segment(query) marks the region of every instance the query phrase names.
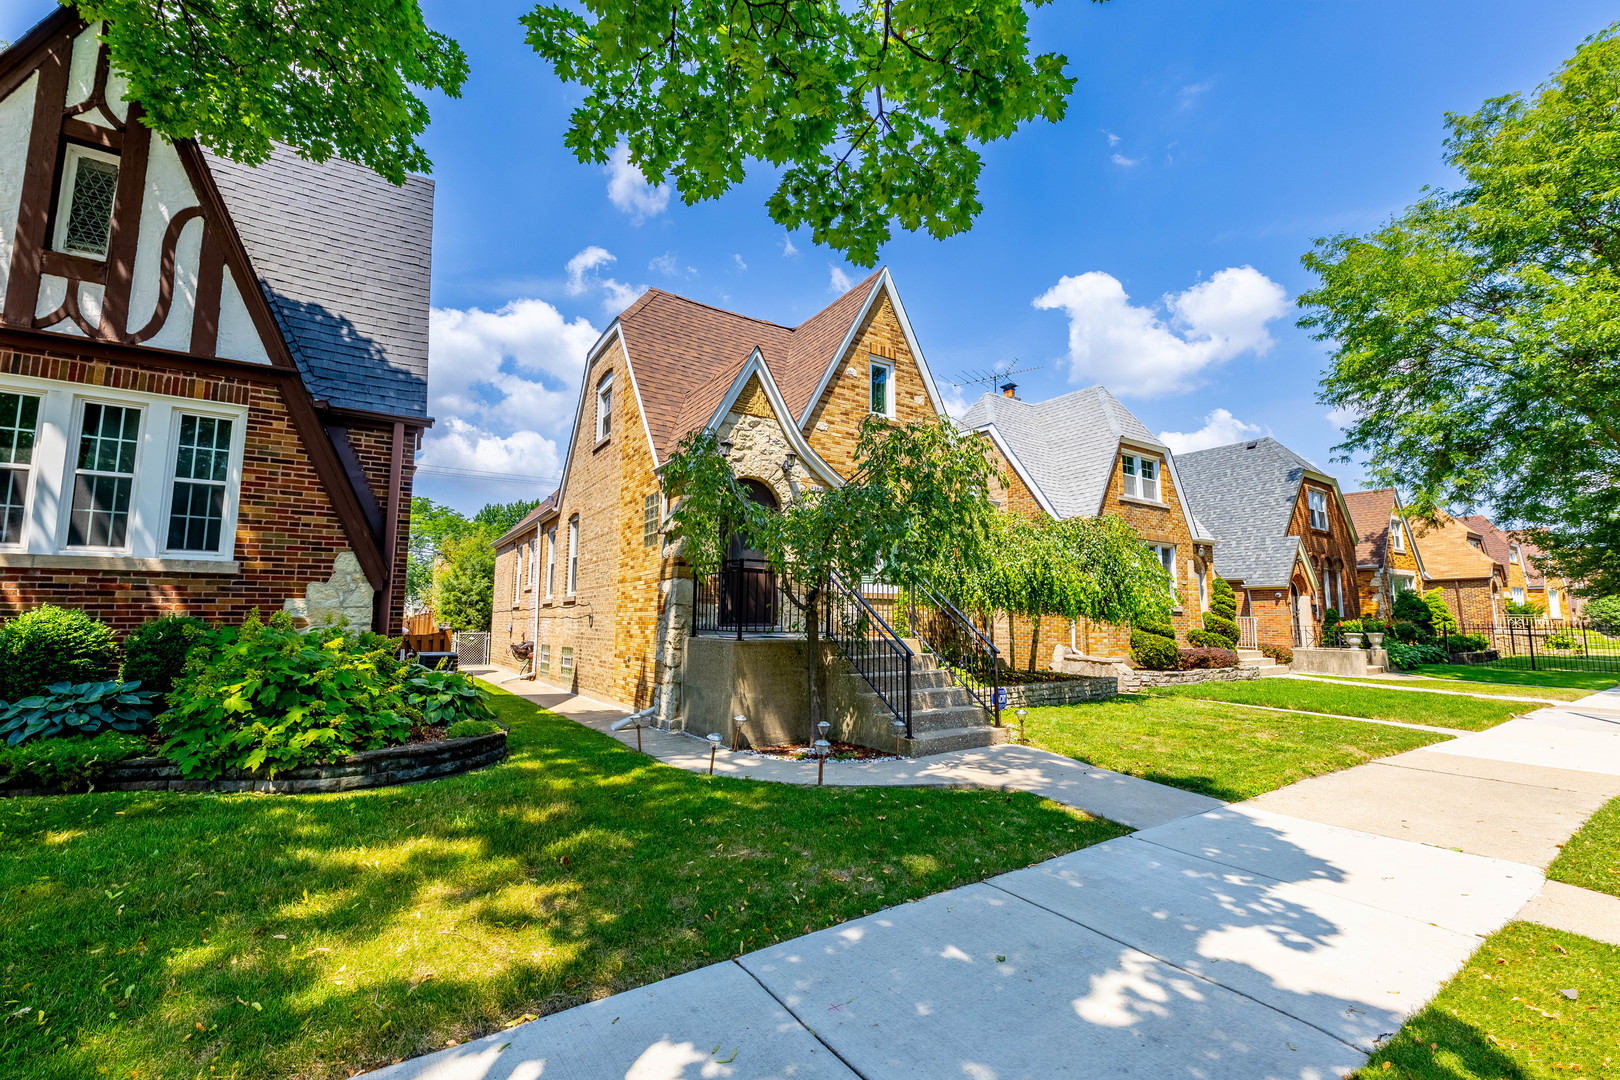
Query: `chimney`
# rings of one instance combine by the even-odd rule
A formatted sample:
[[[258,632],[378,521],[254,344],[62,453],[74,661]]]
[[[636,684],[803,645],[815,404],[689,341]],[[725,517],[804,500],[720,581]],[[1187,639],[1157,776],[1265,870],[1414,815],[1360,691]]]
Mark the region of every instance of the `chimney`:
[[[1007,398],[1012,399],[1016,399],[1017,383],[1007,382],[1000,387],[1002,395]]]

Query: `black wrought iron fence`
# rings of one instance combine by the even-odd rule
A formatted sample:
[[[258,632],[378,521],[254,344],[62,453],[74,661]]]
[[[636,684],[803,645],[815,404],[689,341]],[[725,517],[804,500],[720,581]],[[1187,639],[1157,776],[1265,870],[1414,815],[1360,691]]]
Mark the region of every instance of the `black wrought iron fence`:
[[[1450,653],[1467,656],[1467,662],[1475,666],[1507,670],[1585,671],[1605,673],[1620,673],[1620,628],[1608,626],[1599,627],[1586,620],[1557,620],[1524,616],[1507,616],[1499,623],[1487,628],[1459,627],[1458,632],[1441,635],[1436,641]],[[1483,638],[1485,649],[1455,648],[1480,644]]]
[[[781,587],[784,583],[771,568],[729,563],[719,573],[697,580],[694,599],[693,634],[714,634],[735,635],[739,640],[746,634],[802,634],[804,630],[804,613],[788,599]]]

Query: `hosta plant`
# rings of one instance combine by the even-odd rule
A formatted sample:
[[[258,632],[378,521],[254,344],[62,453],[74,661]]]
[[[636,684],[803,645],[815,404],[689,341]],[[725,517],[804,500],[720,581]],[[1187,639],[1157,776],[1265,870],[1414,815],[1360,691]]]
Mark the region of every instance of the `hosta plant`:
[[[421,713],[423,723],[432,727],[464,720],[490,720],[494,715],[487,702],[489,695],[474,679],[459,672],[443,670],[432,670],[417,665],[409,671],[401,687],[408,705]]]
[[[24,698],[0,709],[0,735],[12,746],[26,741],[77,735],[95,735],[105,731],[137,732],[152,720],[154,692],[141,690],[139,682],[104,681],[75,684],[60,682],[47,687],[44,693]]]

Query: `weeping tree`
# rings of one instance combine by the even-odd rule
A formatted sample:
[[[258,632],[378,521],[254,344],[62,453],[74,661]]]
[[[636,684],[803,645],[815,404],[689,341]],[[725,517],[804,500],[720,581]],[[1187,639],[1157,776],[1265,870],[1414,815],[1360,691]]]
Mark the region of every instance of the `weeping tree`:
[[[700,430],[684,437],[661,470],[663,488],[673,501],[669,531],[696,577],[714,573],[721,567],[730,535],[740,534],[765,555],[787,600],[804,613],[808,651],[807,674],[812,730],[821,718],[821,615],[835,577],[856,584],[881,568],[886,579],[901,584],[922,580],[933,568],[950,563],[973,567],[987,559],[995,512],[986,487],[994,471],[983,440],[959,432],[946,417],[899,424],[869,416],[860,429],[853,472],[836,488],[813,486],[798,475],[789,476],[793,496],[779,509],[763,508],[750,499],[718,450],[715,434]]]
[[[1168,622],[1170,583],[1162,563],[1123,519],[1113,516],[1056,520],[1044,516],[1034,520],[1001,511],[992,522],[992,556],[975,567],[957,570],[952,587],[973,609],[987,614],[999,611],[1029,619],[1032,627],[1027,666],[1033,672],[1039,655],[1041,619],[1048,616],[1113,624]]]

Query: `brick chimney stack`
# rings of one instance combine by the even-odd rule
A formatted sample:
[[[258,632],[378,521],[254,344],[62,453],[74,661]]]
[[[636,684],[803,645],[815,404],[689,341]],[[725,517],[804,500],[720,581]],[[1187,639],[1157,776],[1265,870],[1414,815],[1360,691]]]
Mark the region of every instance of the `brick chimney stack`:
[[[1002,385],[1000,389],[1004,397],[1011,399],[1016,399],[1017,383],[1007,382]]]

